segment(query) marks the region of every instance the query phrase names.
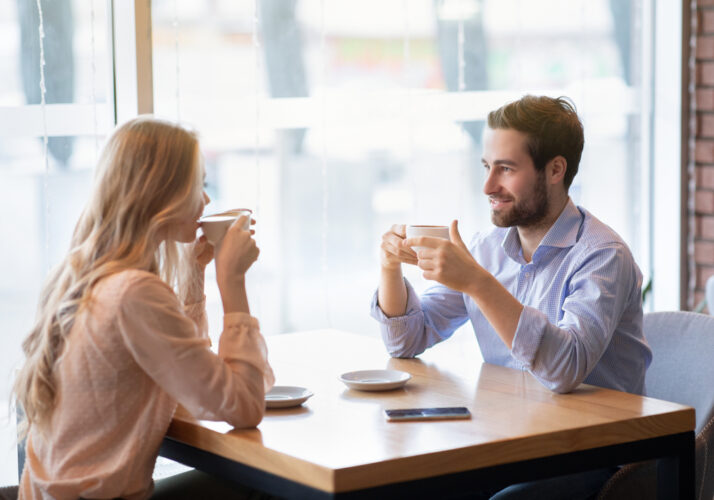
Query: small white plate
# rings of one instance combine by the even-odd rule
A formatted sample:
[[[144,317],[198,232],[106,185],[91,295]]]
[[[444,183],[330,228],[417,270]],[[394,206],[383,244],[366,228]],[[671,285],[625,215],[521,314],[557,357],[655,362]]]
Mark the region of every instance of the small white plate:
[[[367,391],[378,391],[396,389],[404,386],[411,377],[409,373],[396,370],[363,370],[345,373],[340,376],[340,380],[352,389]]]
[[[293,386],[275,386],[265,395],[266,407],[269,408],[283,408],[299,406],[314,394],[306,388]]]

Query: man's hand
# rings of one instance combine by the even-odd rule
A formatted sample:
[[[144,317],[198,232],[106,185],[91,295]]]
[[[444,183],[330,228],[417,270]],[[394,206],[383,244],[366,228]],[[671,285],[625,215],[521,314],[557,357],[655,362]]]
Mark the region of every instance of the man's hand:
[[[424,278],[434,280],[454,290],[467,294],[471,297],[507,347],[511,349],[519,319],[524,306],[493,276],[479,264],[475,260],[461,238],[458,230],[457,221],[451,223],[449,240],[430,237],[418,237],[405,239],[402,244],[406,246],[414,246],[427,247],[418,251],[418,267],[424,270]]]
[[[416,254],[409,246],[404,246],[403,242],[406,236],[404,225],[393,225],[382,237],[380,257],[381,265],[383,270],[396,270],[400,268],[401,263],[404,263],[416,265],[418,261]]]
[[[436,281],[454,290],[466,293],[470,293],[477,284],[479,278],[486,272],[475,260],[464,243],[458,231],[458,224],[455,219],[451,224],[449,231],[450,239],[446,240],[441,238],[429,237],[424,236],[404,239],[401,244],[406,247],[411,247],[415,246],[422,247],[417,253],[418,259],[418,267],[422,269],[424,278]]]

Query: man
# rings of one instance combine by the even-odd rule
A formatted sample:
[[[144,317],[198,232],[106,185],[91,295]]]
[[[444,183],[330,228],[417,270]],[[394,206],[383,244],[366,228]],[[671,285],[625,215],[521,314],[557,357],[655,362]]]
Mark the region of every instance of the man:
[[[644,377],[652,355],[642,333],[641,274],[627,246],[614,231],[571,201],[567,192],[577,171],[584,143],[582,125],[571,103],[564,98],[525,96],[490,113],[484,135],[483,165],[488,174],[483,188],[490,202],[493,230],[475,235],[467,247],[462,240],[455,220],[450,227],[450,240],[426,237],[405,238],[404,226],[396,225],[383,235],[381,249],[381,283],[372,303],[372,314],[381,324],[382,336],[390,355],[397,357],[413,357],[446,338],[467,320],[471,320],[485,362],[529,371],[546,387],[561,394],[571,391],[582,382],[643,395]],[[401,263],[418,265],[425,278],[439,282],[419,298],[402,274]],[[566,484],[587,485],[594,493],[613,471],[608,469],[586,479],[583,474]],[[565,498],[576,498],[576,492],[564,491]],[[415,253],[411,246],[427,247]]]

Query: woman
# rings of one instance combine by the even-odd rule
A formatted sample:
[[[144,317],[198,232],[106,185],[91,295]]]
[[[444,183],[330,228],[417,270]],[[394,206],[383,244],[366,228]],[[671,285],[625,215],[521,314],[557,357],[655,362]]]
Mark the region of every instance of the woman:
[[[224,310],[224,325],[216,355],[209,350],[203,286],[205,266],[213,259],[214,249],[203,237],[196,239],[199,218],[209,198],[203,190],[204,172],[196,136],[177,126],[150,118],[137,118],[118,128],[103,151],[92,196],[77,224],[67,257],[51,274],[42,293],[35,326],[22,345],[27,359],[15,383],[15,393],[27,417],[26,465],[21,478],[20,498],[147,498],[153,493],[152,472],[161,442],[178,402],[199,419],[224,420],[237,427],[255,427],[264,414],[264,394],[274,381],[257,320],[249,315],[244,275],[260,253],[249,231],[242,230],[243,217],[233,225],[215,251],[217,279]]]

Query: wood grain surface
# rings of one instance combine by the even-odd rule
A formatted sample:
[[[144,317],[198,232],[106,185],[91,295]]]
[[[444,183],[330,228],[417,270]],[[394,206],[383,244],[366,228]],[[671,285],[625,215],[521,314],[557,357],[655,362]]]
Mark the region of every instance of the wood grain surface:
[[[530,373],[482,363],[473,338],[450,339],[415,359],[390,359],[379,339],[335,330],[321,330],[268,337],[269,358],[279,384],[307,387],[315,394],[302,407],[268,410],[258,429],[234,430],[224,422],[197,421],[181,410],[177,412],[167,435],[207,451],[328,492],[341,492],[438,475],[694,430],[694,410],[687,406],[585,385],[564,396],[544,389]],[[346,371],[386,368],[407,371],[413,376],[403,389],[379,392],[349,390],[338,378]],[[468,420],[404,422],[386,422],[383,410],[389,408],[429,407],[434,406],[468,406],[473,416]]]

